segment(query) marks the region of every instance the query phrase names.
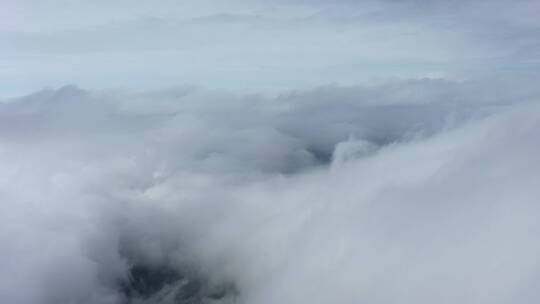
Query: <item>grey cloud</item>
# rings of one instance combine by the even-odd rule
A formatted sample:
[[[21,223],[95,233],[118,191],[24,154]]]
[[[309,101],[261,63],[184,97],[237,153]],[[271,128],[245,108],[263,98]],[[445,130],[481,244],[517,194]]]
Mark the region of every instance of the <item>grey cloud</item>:
[[[521,97],[503,89],[495,96],[482,92],[482,84],[471,82],[463,83],[427,79],[410,81],[399,81],[376,86],[353,86],[349,87],[327,86],[304,92],[290,92],[271,99],[263,96],[247,97],[195,88],[175,89],[168,91],[124,96],[106,92],[95,94],[70,86],[54,91],[43,91],[3,106],[0,135],[15,141],[22,141],[39,133],[43,141],[50,137],[80,137],[79,132],[86,132],[89,137],[128,137],[138,133],[160,146],[169,146],[172,152],[179,151],[205,166],[221,166],[231,162],[225,168],[243,168],[240,163],[260,169],[274,171],[295,171],[303,167],[329,161],[335,145],[353,135],[381,145],[396,142],[419,133],[427,136],[449,126],[448,117],[461,121],[473,113],[479,115],[515,98],[526,99],[539,94],[536,89]],[[288,105],[282,110],[276,105]],[[114,102],[122,99],[120,105]]]

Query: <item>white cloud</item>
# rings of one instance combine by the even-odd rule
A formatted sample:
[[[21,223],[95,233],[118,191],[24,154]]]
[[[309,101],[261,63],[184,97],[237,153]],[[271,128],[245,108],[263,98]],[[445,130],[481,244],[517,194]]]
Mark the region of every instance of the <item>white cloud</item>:
[[[212,289],[225,290],[225,301],[238,299],[249,303],[408,302],[479,303],[536,302],[538,277],[536,236],[540,231],[537,222],[538,139],[538,104],[532,101],[539,95],[533,87],[493,81],[459,82],[421,80],[392,82],[376,86],[329,86],[283,94],[273,98],[188,87],[154,92],[85,91],[73,86],[36,93],[2,105],[0,109],[0,173],[1,213],[0,301],[14,303],[119,303],[128,293],[121,287],[136,267],[145,267],[138,274],[162,268],[177,269],[199,284],[197,296],[213,294]],[[163,289],[146,300],[164,304],[185,283],[173,280],[171,289]],[[484,89],[500,87],[497,97]],[[167,278],[167,271],[153,274]]]
[[[0,303],[116,303],[147,304],[208,303],[537,303],[539,299],[538,196],[540,132],[538,72],[539,4],[532,0],[425,1],[415,0],[325,1],[319,0],[273,1],[105,1],[9,0],[0,2],[0,270]]]

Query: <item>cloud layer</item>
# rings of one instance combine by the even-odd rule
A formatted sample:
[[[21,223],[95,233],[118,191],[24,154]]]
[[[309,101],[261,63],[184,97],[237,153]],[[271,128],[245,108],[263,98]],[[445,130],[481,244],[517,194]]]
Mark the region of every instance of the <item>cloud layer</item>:
[[[493,80],[457,82],[425,79],[359,86],[326,86],[304,91],[285,92],[276,97],[237,94],[188,86],[158,91],[87,91],[74,86],[42,91],[0,104],[0,242],[3,248],[0,257],[0,301],[12,303],[124,303],[174,303],[179,299],[229,303],[399,303],[536,303],[540,297],[536,287],[540,281],[538,234],[538,163],[540,122],[537,89],[531,85]],[[488,93],[486,87],[500,89]]]

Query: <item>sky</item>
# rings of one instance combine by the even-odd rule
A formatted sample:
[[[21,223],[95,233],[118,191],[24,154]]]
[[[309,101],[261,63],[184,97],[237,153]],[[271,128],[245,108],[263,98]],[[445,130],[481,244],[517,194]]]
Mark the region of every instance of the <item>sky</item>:
[[[379,82],[393,78],[442,78],[461,79],[493,74],[508,75],[537,73],[540,49],[537,39],[540,27],[538,2],[533,0],[503,1],[499,0],[457,1],[382,0],[372,1],[275,1],[159,1],[137,1],[17,0],[4,0],[0,5],[0,96],[11,97],[42,89],[74,84],[89,88],[103,88],[154,89],[178,85],[197,85],[246,92],[277,92],[333,83],[354,84],[361,82]]]
[[[154,1],[0,0],[0,299],[0,303],[75,304],[359,304],[456,304],[535,304],[540,302],[540,220],[540,136],[540,4],[537,0],[491,1],[351,0]]]

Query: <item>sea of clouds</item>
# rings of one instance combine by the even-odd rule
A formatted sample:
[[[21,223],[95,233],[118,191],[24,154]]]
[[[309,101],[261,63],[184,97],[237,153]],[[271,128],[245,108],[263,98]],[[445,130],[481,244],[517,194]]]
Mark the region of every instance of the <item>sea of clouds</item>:
[[[0,303],[248,303],[253,304],[314,303],[538,303],[540,299],[540,220],[540,114],[540,89],[530,83],[495,80],[455,81],[420,79],[391,81],[375,85],[325,86],[307,90],[283,92],[274,96],[242,94],[189,86],[154,91],[86,90],[70,85],[0,102]]]

